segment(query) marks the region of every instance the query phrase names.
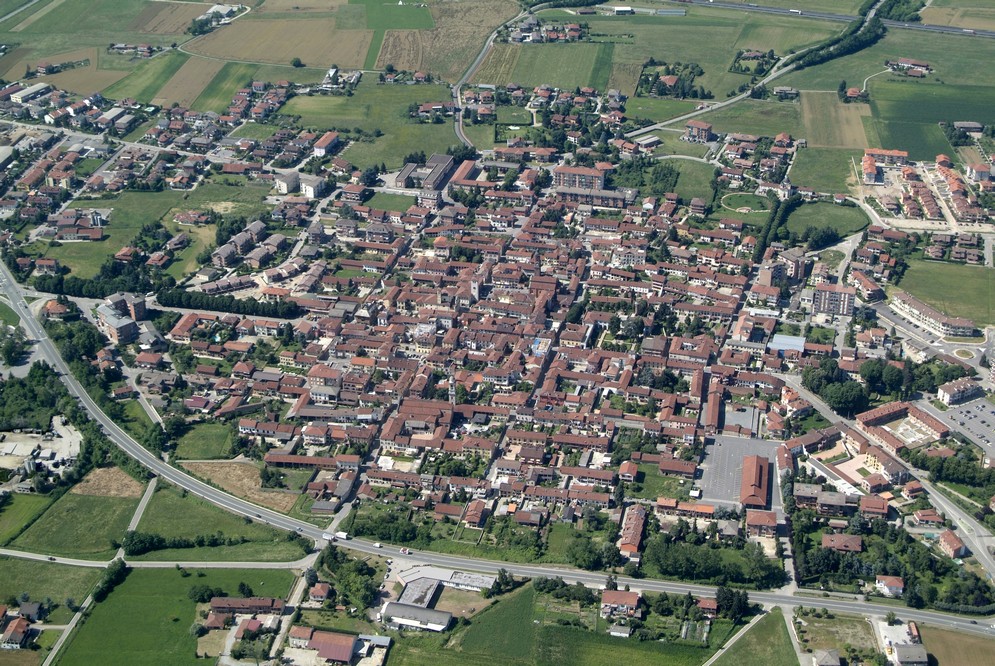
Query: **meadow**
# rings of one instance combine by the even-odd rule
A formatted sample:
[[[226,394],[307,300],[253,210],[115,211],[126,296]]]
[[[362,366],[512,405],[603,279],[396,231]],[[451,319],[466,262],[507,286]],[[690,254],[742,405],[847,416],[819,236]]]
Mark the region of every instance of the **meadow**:
[[[919,260],[911,260],[899,287],[951,316],[971,318],[978,326],[995,324],[995,269],[985,267]]]
[[[804,137],[804,124],[802,118],[801,105],[797,103],[763,100],[744,100],[732,105],[703,115],[698,118],[713,124],[715,131],[723,133],[736,132],[748,133],[772,137],[781,132],[787,132],[795,137]]]
[[[228,62],[222,67],[192,103],[192,107],[198,110],[222,112],[231,104],[235,92],[251,84],[257,67],[251,64]]]
[[[131,570],[126,580],[114,589],[104,602],[97,605],[85,622],[67,644],[59,664],[74,665],[104,664],[111,666],[150,663],[193,666],[204,662],[195,657],[196,640],[188,630],[196,619],[196,604],[187,595],[192,585],[204,585],[221,588],[230,595],[236,595],[240,581],[248,584],[256,595],[282,597],[287,594],[294,576],[287,570],[205,570],[193,575],[172,569],[158,570]]]
[[[128,524],[138,504],[138,499],[66,493],[26,530],[12,542],[11,547],[28,551],[86,559],[105,560],[114,556],[117,548],[111,543],[123,538]]]
[[[300,548],[285,539],[285,533],[255,522],[245,520],[214,506],[199,498],[164,484],[159,484],[138,525],[138,531],[155,533],[168,538],[194,538],[220,532],[227,537],[242,537],[248,540],[244,543],[230,546],[202,547],[154,551],[135,558],[152,560],[217,561],[286,561],[295,560],[302,556]]]
[[[790,173],[791,180],[795,185],[813,187],[817,192],[832,193],[847,193],[856,181],[853,168],[853,159],[859,160],[862,156],[862,151],[856,150],[828,148],[808,148],[798,152],[794,158]]]
[[[18,597],[27,592],[31,600],[40,601],[49,598],[59,606],[48,618],[56,624],[68,621],[73,613],[65,605],[66,599],[73,599],[76,603],[81,604],[100,576],[101,570],[97,568],[82,567],[4,557],[0,557],[0,570],[4,571],[0,579],[0,600],[13,596]]]
[[[177,51],[171,51],[155,58],[150,59],[140,65],[131,73],[105,90],[103,94],[112,99],[132,98],[143,103],[150,103],[165,82],[171,79],[184,65],[191,56]]]
[[[175,103],[188,109],[226,64],[219,61],[194,57],[187,60],[179,70],[163,84],[152,101],[155,105],[167,107]]]
[[[0,545],[4,545],[20,533],[27,525],[44,512],[51,503],[51,498],[42,495],[14,493],[0,507]]]
[[[472,79],[477,83],[504,85],[515,83],[529,88],[544,84],[548,84],[563,88],[570,88],[590,86],[603,90],[607,84],[614,44],[604,44],[574,43],[545,45],[541,44],[498,44]]]
[[[955,666],[959,664],[975,664],[992,663],[995,659],[995,644],[989,638],[942,629],[928,625],[920,625],[923,642],[928,652],[933,658],[930,663],[935,663],[939,666]]]
[[[626,101],[625,109],[626,115],[632,118],[642,118],[649,119],[659,122],[670,118],[679,116],[694,110],[696,103],[692,101],[680,100],[665,98],[639,97],[632,97]]]
[[[712,195],[712,191],[710,185],[715,169],[714,165],[693,161],[676,159],[667,163],[673,166],[680,172],[675,191],[685,202],[694,197],[700,197],[710,202]]]
[[[869,147],[863,123],[863,119],[871,115],[871,106],[861,103],[852,103],[848,104],[841,102],[835,92],[827,93],[806,92],[801,95],[802,116],[804,125],[804,135],[810,147],[851,148],[864,148]]]
[[[14,326],[18,325],[20,321],[19,317],[10,306],[0,301],[0,322],[9,326]]]
[[[716,666],[797,666],[798,661],[790,634],[784,620],[782,611],[779,607],[774,609],[748,629],[746,634],[735,643],[715,662]]]
[[[194,424],[178,440],[175,454],[177,458],[197,460],[206,459],[224,458],[232,443],[231,431],[228,425],[222,422],[212,421]]]
[[[383,210],[404,212],[410,207],[416,203],[415,197],[378,192],[366,202],[367,206]]]

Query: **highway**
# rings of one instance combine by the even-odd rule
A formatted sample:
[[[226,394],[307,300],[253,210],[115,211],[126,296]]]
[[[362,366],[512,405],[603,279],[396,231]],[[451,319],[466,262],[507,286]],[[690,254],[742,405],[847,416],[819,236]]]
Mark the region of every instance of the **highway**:
[[[57,370],[70,393],[77,398],[93,420],[99,424],[112,442],[159,477],[228,511],[311,539],[320,545],[324,543],[323,530],[309,523],[294,519],[233,496],[198,480],[172,467],[140,445],[110,419],[89,396],[72,374],[44,329],[31,313],[24,299],[22,290],[4,263],[0,261],[0,286],[37,345],[40,356]],[[569,582],[580,582],[590,587],[601,588],[607,575],[603,572],[589,572],[571,568],[502,562],[416,551],[403,556],[405,560],[437,566],[490,573],[495,573],[502,568],[514,575],[531,577],[548,576],[561,576]],[[865,602],[856,597],[852,600],[823,597],[797,596],[783,591],[751,592],[751,598],[758,603],[801,605],[866,615],[888,611],[888,607]],[[990,620],[978,620],[935,612],[900,609],[901,616],[992,636]],[[621,577],[618,585],[649,592],[691,593],[698,595],[714,595],[715,587],[658,580]],[[395,547],[375,548],[372,542],[360,539],[338,540],[339,546],[363,553],[401,557]],[[962,523],[963,514],[953,505],[951,513]],[[67,564],[78,563],[62,558],[56,559]],[[137,566],[162,566],[158,564],[144,563]],[[286,563],[272,563],[273,566],[287,566]],[[204,566],[191,561],[190,567]],[[235,567],[247,564],[228,563]]]

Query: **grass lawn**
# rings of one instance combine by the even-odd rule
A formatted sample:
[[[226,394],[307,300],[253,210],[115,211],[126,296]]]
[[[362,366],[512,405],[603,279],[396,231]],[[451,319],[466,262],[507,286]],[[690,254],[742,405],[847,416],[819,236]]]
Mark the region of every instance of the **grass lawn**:
[[[716,132],[742,132],[772,137],[781,132],[787,132],[795,136],[801,136],[804,125],[801,112],[801,107],[799,103],[759,100],[744,100],[735,104],[701,116],[700,119],[713,124]]]
[[[929,663],[935,663],[939,666],[957,666],[961,664],[976,664],[993,663],[995,659],[995,643],[988,638],[938,628],[928,625],[920,625],[923,642],[928,652],[935,660],[931,659]]]
[[[496,110],[497,114],[497,122],[507,124],[532,125],[533,119],[532,115],[527,109],[517,106],[498,106]]]
[[[788,230],[801,234],[808,227],[832,227],[843,237],[849,236],[867,227],[869,221],[865,213],[858,207],[843,206],[824,202],[807,203],[795,209],[788,218],[786,225]]]
[[[185,577],[174,569],[161,570],[132,570],[127,579],[110,594],[105,602],[99,604],[66,647],[60,663],[68,665],[105,664],[109,666],[148,663],[176,665],[204,663],[195,657],[196,640],[188,631],[196,619],[195,604],[188,596],[189,587],[200,584],[221,588],[229,594],[236,594],[240,582],[247,583],[256,595],[282,597],[288,593],[294,574],[284,570],[207,570]]]
[[[568,44],[495,44],[494,48],[473,78],[473,82],[502,85],[514,82],[527,87],[547,84],[564,89],[589,86],[603,90],[611,72],[611,63],[615,44],[572,43]]]
[[[804,623],[800,637],[808,639],[804,646],[813,650],[826,649],[839,649],[845,644],[849,644],[859,650],[877,650],[877,643],[873,629],[863,617],[844,615],[836,615],[833,619],[819,618],[810,615],[803,618]]]
[[[231,446],[231,430],[226,424],[218,422],[204,422],[192,426],[178,441],[175,454],[177,458],[198,460],[203,459],[210,459],[225,458]]]
[[[168,560],[173,559],[215,561],[294,561],[303,555],[299,547],[286,540],[285,533],[255,522],[247,522],[241,518],[220,509],[195,496],[183,493],[172,486],[160,485],[150,501],[138,526],[139,531],[156,533],[166,537],[180,537],[191,538],[220,532],[228,537],[244,537],[249,541],[236,545],[155,551],[140,557],[140,559]]]
[[[27,551],[97,560],[110,559],[117,551],[111,542],[122,538],[138,504],[138,499],[96,496],[66,493],[58,500],[29,528],[12,542],[13,547]]]
[[[393,133],[384,135],[371,143],[353,143],[342,153],[342,157],[361,169],[384,163],[388,169],[396,169],[402,166],[403,156],[413,151],[424,150],[427,156],[433,153],[445,153],[446,149],[458,143],[452,124],[449,122],[441,124],[409,124],[398,126]]]
[[[995,269],[983,267],[919,260],[912,260],[900,284],[901,288],[951,316],[971,318],[979,326],[995,324]]]
[[[131,433],[134,437],[142,437],[152,422],[151,418],[137,400],[123,400],[124,409],[127,419],[119,424]]]
[[[65,606],[65,600],[69,598],[74,599],[76,603],[82,603],[102,573],[100,569],[18,559],[0,557],[0,568],[4,572],[0,579],[0,599],[27,593],[32,600],[39,601],[49,598],[59,606],[48,616],[51,622],[58,623],[67,622],[73,613]]]
[[[690,487],[687,483],[681,484],[681,479],[661,474],[656,466],[652,464],[640,464],[639,468],[640,472],[636,484],[629,484],[629,489],[632,495],[639,498],[654,500],[659,497],[686,499]],[[641,490],[635,490],[635,486],[639,486]]]
[[[275,125],[253,122],[247,122],[233,130],[229,136],[240,138],[246,138],[258,140],[265,140],[270,138],[280,128]]]
[[[363,617],[351,616],[346,613],[328,610],[303,610],[301,614],[300,623],[320,630],[335,631],[341,631],[349,633],[364,634],[376,633],[377,627]]]
[[[712,199],[712,190],[710,185],[715,169],[714,165],[684,160],[673,160],[668,163],[676,168],[681,173],[674,191],[686,202],[695,197],[702,197],[706,202]]]
[[[416,197],[377,192],[364,204],[370,207],[390,211],[405,212],[410,207],[416,203]]]
[[[10,306],[0,301],[0,322],[9,326],[16,326],[21,322],[19,317]]]
[[[664,130],[660,130],[654,134],[660,139],[660,144],[655,147],[652,151],[653,155],[657,156],[664,155],[684,155],[694,157],[703,158],[708,151],[707,145],[697,144],[681,141],[679,133]]]
[[[49,496],[30,494],[12,493],[10,498],[0,506],[0,545],[4,545],[17,535],[25,526],[45,511],[51,502]]]
[[[828,421],[823,415],[816,411],[814,411],[809,415],[807,416],[800,422],[801,432],[804,433],[817,428],[824,428],[830,425]]]
[[[741,638],[715,662],[716,666],[798,666],[799,662],[794,649],[791,638],[780,608],[776,608],[750,627],[747,634]]]
[[[859,160],[863,151],[834,148],[807,148],[797,152],[790,173],[791,181],[797,185],[811,187],[818,192],[833,193],[845,193],[850,191],[850,185],[856,182],[853,173],[853,167],[851,159],[855,157]]]
[[[644,118],[659,122],[688,113],[695,108],[695,103],[690,101],[677,99],[644,97],[631,97],[626,103],[626,115],[635,118]]]
[[[190,56],[178,51],[173,51],[148,60],[140,65],[130,74],[106,89],[102,94],[111,99],[133,98],[140,102],[149,103],[155,97],[162,85],[172,77],[186,62]]]
[[[476,125],[464,125],[464,133],[474,146],[480,149],[491,149],[495,144],[495,126],[492,124],[478,124]]]

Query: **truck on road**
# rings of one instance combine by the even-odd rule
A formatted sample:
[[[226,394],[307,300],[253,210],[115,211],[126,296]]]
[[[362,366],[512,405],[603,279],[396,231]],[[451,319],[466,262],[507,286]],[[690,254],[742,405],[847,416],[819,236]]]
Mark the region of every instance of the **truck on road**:
[[[350,538],[347,532],[341,531],[337,531],[339,532],[335,532],[334,536],[339,539],[346,540]]]

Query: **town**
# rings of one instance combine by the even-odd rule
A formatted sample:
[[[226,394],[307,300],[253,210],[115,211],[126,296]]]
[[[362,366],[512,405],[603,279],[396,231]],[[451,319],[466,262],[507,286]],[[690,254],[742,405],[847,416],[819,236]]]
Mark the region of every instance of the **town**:
[[[821,94],[848,123],[878,103],[880,87],[839,83],[838,93],[770,82],[805,56],[756,40],[734,50],[728,74],[750,79],[725,93],[705,61],[647,59],[628,70],[633,84],[573,85],[483,79],[495,66],[481,58],[455,86],[430,67],[297,62],[275,77],[248,78],[213,107],[62,88],[53,77],[91,66],[88,58],[49,58],[0,86],[0,547],[12,582],[0,585],[0,655],[40,653],[39,663],[93,661],[137,594],[150,596],[171,618],[169,644],[220,663],[381,664],[487,660],[506,652],[517,663],[596,663],[610,651],[642,663],[726,664],[751,649],[791,664],[924,664],[936,661],[938,616],[981,646],[995,638],[995,470],[995,370],[991,366],[989,272],[994,270],[995,126],[974,107],[929,126],[945,153],[893,140],[832,153],[834,182],[810,166],[829,152],[818,127],[793,123],[786,112]],[[685,18],[695,2],[676,9],[593,7],[567,13],[526,12],[496,28],[485,49],[566,48],[597,43],[606,22]],[[396,109],[398,133],[448,128],[452,141],[368,161],[383,131],[300,119],[318,104],[356,105],[371,91],[413,101]],[[218,38],[255,21],[256,6],[200,5],[181,15],[192,34]],[[906,50],[874,72],[895,87],[944,76],[944,64]],[[103,48],[109,56],[161,62],[175,47],[122,36]],[[763,126],[727,115],[733,102],[775,109]],[[121,658],[155,660],[154,644],[127,639]],[[644,110],[671,105],[681,113],[661,122]],[[39,585],[37,566],[59,574]]]

